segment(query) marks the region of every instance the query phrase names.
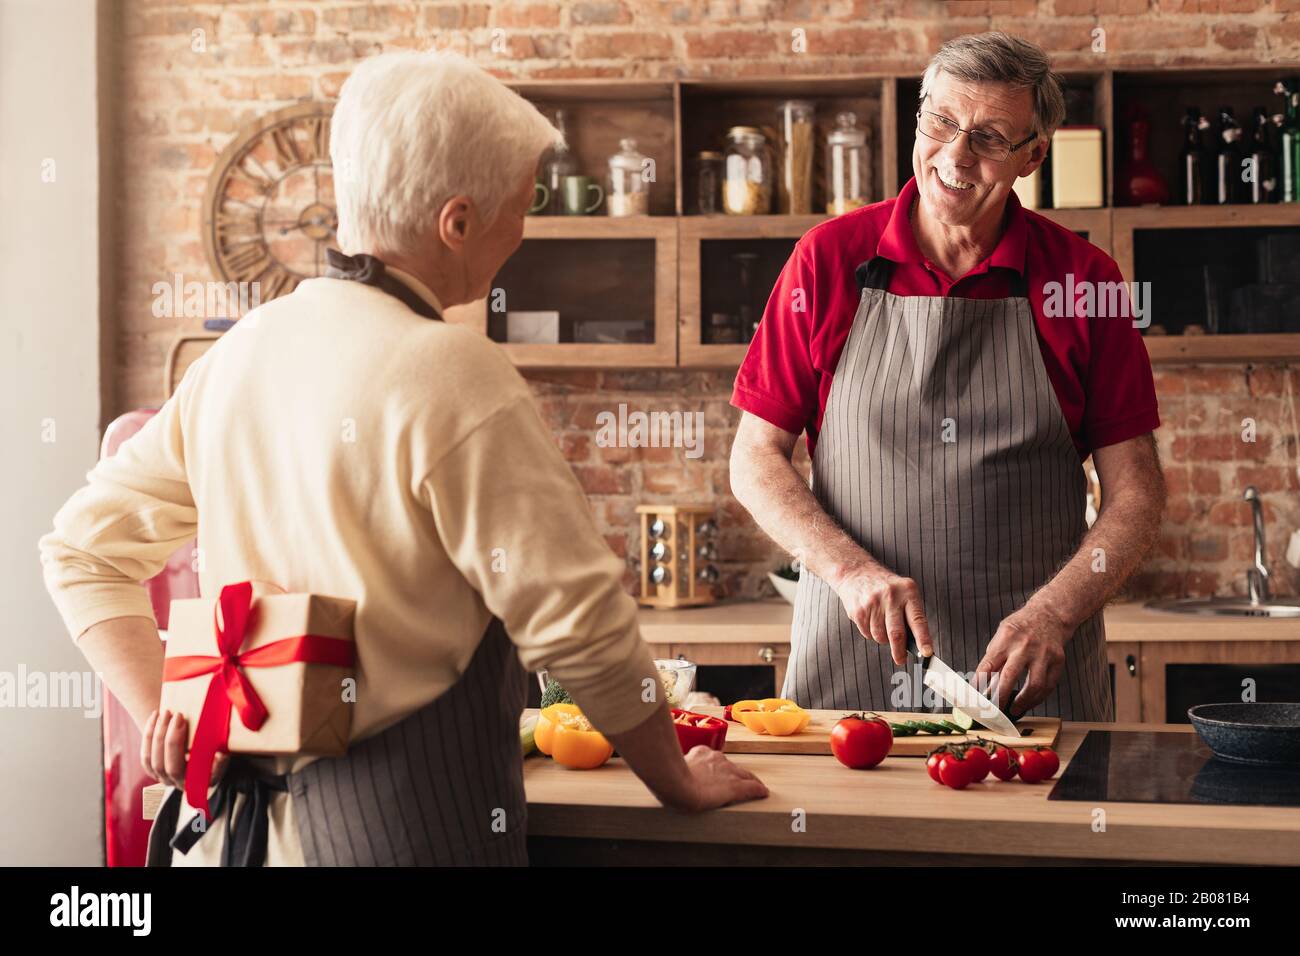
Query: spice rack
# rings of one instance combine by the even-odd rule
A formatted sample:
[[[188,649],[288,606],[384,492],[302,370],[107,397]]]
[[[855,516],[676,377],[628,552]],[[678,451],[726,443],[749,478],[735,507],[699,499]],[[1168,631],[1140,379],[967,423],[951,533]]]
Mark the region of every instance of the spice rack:
[[[641,505],[635,509],[641,517],[640,577],[640,604],[666,608],[710,604],[716,599],[713,584],[719,576],[714,563],[717,558],[714,541],[718,529],[712,517],[714,510],[712,506]]]

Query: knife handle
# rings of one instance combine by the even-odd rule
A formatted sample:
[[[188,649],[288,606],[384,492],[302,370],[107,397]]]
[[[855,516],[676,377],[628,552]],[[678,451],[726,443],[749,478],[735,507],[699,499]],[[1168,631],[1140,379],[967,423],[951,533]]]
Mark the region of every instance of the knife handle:
[[[907,637],[906,650],[921,663],[923,668],[928,664],[928,658],[922,656],[918,643],[908,621],[904,618],[904,626]]]

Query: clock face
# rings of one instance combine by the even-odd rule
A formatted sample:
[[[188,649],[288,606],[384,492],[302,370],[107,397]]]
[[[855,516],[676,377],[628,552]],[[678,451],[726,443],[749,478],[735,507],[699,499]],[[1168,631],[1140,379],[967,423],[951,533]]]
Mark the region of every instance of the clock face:
[[[303,103],[272,113],[243,131],[222,154],[209,180],[203,228],[207,255],[213,270],[227,282],[259,283],[261,302],[291,292],[300,280],[325,274],[327,248],[336,248],[337,215],[334,202],[333,175],[329,159],[329,134],[332,103]]]

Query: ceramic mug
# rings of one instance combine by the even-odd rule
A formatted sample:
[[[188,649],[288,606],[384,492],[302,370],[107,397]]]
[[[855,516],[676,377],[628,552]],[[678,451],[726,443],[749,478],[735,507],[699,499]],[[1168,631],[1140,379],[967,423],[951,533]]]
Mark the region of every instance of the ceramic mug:
[[[563,210],[566,215],[590,215],[598,209],[604,200],[604,190],[592,177],[580,176],[568,176],[564,178]],[[589,201],[588,197],[594,193],[594,199]]]
[[[535,182],[534,187],[535,199],[528,211],[529,214],[536,214],[543,211],[550,205],[551,195],[549,188],[543,182]]]

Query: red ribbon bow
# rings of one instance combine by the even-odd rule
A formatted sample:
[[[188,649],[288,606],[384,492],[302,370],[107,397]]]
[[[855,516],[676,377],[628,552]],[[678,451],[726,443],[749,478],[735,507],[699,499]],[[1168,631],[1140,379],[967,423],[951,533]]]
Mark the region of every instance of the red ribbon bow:
[[[266,720],[269,713],[241,668],[279,666],[297,661],[347,667],[355,663],[355,646],[350,640],[310,634],[286,638],[252,650],[239,652],[247,633],[253,598],[252,582],[223,586],[214,614],[214,628],[220,656],[182,656],[165,658],[163,681],[183,680],[209,673],[213,674],[194,735],[185,775],[185,794],[188,802],[209,818],[208,789],[217,752],[228,752],[232,708],[237,710],[244,725],[256,733]]]

